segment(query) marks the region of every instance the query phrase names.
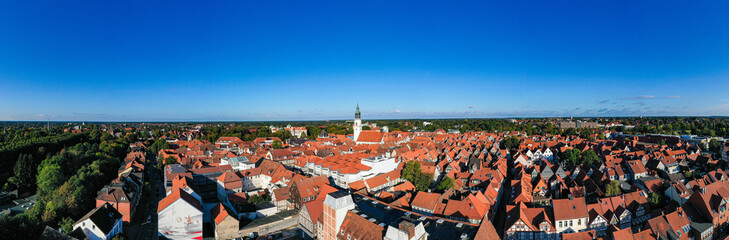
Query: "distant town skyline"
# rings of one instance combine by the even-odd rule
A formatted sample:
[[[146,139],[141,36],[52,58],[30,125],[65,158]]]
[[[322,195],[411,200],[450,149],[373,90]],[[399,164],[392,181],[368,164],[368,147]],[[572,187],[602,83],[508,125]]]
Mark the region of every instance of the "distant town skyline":
[[[543,2],[462,2],[458,4],[408,1],[326,2],[309,3],[233,2],[228,3],[190,2],[41,2],[4,2],[0,16],[0,121],[275,121],[352,119],[358,101],[364,119],[549,117],[660,116],[729,116],[729,21],[729,1],[709,1],[689,4],[616,1],[597,3],[565,1]]]

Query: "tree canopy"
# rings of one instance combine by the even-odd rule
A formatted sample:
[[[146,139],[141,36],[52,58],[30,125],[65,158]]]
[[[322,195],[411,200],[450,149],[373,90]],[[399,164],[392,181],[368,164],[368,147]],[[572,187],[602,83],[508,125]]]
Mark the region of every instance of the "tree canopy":
[[[597,155],[593,150],[589,149],[588,149],[581,153],[582,161],[582,163],[589,165],[593,165],[592,164],[600,161],[599,157]]]
[[[582,152],[578,149],[574,148],[570,149],[567,149],[563,152],[560,153],[560,158],[574,165],[578,165],[581,153]]]
[[[283,147],[283,145],[281,141],[276,140],[270,145],[275,149],[282,149]]]
[[[519,146],[520,141],[518,137],[512,136],[508,136],[510,137],[505,137],[502,142],[502,146],[503,145],[505,149],[512,149],[518,146]]]
[[[417,161],[408,161],[405,166],[402,173],[402,177],[414,184],[418,191],[425,191],[429,189],[433,182],[433,175],[431,174],[422,172],[421,168],[421,164]]]
[[[451,178],[446,176],[446,177],[441,180],[438,185],[438,190],[444,191],[450,189],[454,187],[454,180]]]
[[[621,191],[619,182],[612,180],[606,187],[606,195],[609,196],[613,196],[621,194]]]

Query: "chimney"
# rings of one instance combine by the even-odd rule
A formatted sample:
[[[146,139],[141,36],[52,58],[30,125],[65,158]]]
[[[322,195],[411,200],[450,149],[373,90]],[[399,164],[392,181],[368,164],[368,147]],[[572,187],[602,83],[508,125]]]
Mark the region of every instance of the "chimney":
[[[415,224],[408,221],[403,221],[399,224],[398,228],[408,233],[408,238],[410,239],[414,237],[415,233]]]

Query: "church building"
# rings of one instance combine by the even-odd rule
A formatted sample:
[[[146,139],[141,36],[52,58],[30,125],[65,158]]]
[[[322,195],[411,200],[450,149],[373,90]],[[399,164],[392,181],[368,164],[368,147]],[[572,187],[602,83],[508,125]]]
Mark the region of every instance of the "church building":
[[[358,103],[355,113],[355,117],[353,125],[353,129],[354,133],[353,140],[358,144],[384,144],[384,135],[382,132],[374,130],[370,130],[362,131],[362,127],[361,115]]]

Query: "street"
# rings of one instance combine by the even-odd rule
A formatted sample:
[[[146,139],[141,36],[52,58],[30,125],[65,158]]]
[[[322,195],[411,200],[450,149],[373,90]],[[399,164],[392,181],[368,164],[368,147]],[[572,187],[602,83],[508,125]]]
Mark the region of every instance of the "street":
[[[161,183],[161,178],[156,170],[152,167],[155,163],[150,163],[146,169],[148,170],[147,182],[149,183],[149,192],[144,192],[136,211],[134,218],[129,226],[124,226],[124,233],[131,239],[135,239],[154,240],[158,239],[157,222],[157,208],[159,200],[165,196],[164,189]],[[151,216],[151,221],[147,223],[148,216]]]

